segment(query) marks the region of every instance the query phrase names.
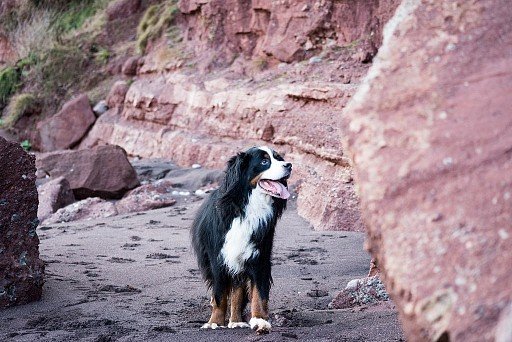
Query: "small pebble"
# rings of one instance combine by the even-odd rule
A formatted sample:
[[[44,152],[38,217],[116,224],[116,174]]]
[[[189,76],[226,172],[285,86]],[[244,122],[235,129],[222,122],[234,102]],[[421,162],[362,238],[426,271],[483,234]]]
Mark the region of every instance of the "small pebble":
[[[322,58],[318,56],[315,56],[310,58],[308,63],[311,64],[315,64],[320,63],[322,62]]]

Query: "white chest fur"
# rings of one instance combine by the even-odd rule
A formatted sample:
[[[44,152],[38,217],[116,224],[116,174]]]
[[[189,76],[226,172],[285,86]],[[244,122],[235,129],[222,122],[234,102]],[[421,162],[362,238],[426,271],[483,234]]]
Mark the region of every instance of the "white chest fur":
[[[251,239],[252,234],[262,225],[266,223],[272,216],[272,198],[256,189],[251,194],[246,209],[246,214],[244,218],[238,217],[234,219],[229,230],[226,235],[225,241],[221,251],[221,253],[224,263],[232,274],[237,274],[243,271],[244,263],[249,259],[258,255],[259,253]]]

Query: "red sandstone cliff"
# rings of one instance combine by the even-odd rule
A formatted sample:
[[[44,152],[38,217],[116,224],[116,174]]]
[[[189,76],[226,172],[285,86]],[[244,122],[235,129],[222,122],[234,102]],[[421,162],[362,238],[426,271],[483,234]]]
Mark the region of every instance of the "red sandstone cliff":
[[[177,21],[183,36],[182,53],[164,63],[161,57],[170,51],[164,38],[149,47],[148,54],[139,61],[137,77],[118,106],[100,117],[80,146],[87,147],[105,143],[120,144],[131,154],[146,157],[166,157],[184,165],[196,163],[221,168],[229,156],[239,150],[253,145],[268,144],[285,153],[295,165],[293,181],[299,188],[299,212],[318,229],[363,230],[351,173],[350,161],[344,154],[341,144],[340,122],[343,108],[350,99],[367,67],[381,40],[382,27],[397,5],[393,2],[331,1],[229,1],[180,1],[179,6],[180,15]]]

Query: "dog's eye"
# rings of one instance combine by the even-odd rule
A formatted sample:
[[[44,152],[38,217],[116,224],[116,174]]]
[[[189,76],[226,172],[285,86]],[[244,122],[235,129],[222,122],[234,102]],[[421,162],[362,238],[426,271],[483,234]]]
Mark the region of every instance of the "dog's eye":
[[[260,164],[265,166],[270,164],[270,160],[268,159],[264,159],[260,162],[262,163]]]

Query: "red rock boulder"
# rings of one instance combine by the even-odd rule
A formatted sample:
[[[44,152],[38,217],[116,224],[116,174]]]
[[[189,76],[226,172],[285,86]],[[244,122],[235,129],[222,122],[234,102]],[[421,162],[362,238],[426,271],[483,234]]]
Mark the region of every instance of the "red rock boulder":
[[[137,74],[137,70],[139,63],[140,58],[136,56],[131,56],[133,57],[128,58],[122,67],[122,73],[127,76],[134,76]]]
[[[143,185],[127,193],[121,200],[116,203],[116,207],[119,214],[144,211],[171,206],[177,203],[172,194],[172,189],[173,185],[171,181],[163,179],[152,183]]]
[[[512,7],[508,1],[483,0],[478,2],[452,1],[447,5],[443,2],[404,1],[385,29],[383,43],[366,79],[345,111],[347,142],[353,157],[364,217],[368,227],[370,252],[377,258],[387,289],[399,308],[404,330],[410,340],[423,341],[493,341],[501,312],[512,302],[512,147],[512,50],[504,47],[512,47]]]
[[[383,301],[388,301],[389,297],[381,280],[377,275],[364,278],[351,280],[341,292],[339,292],[329,305],[329,308],[338,309],[343,309],[365,305],[371,305]]]
[[[84,136],[95,121],[96,117],[91,108],[87,95],[83,94],[68,102],[64,105],[60,112],[38,124],[38,144],[40,149],[45,152],[57,150],[62,150],[70,148],[77,144]]]
[[[43,221],[58,210],[74,202],[75,198],[71,189],[69,181],[63,177],[58,177],[43,184],[38,188],[39,200],[38,217],[40,221]]]
[[[127,158],[126,153],[121,147],[110,145],[95,148],[73,151],[59,151],[39,155],[36,162],[38,169],[51,177],[65,177],[69,182],[74,194],[77,199],[83,199],[87,197],[99,197],[107,199],[121,198],[127,191],[134,188],[139,185],[136,173]]]
[[[34,157],[27,154],[19,144],[8,142],[0,136],[0,308],[27,303],[41,298],[43,282],[44,265],[39,256],[39,241],[36,230],[39,222],[37,217],[38,197],[35,181],[35,168]]]

